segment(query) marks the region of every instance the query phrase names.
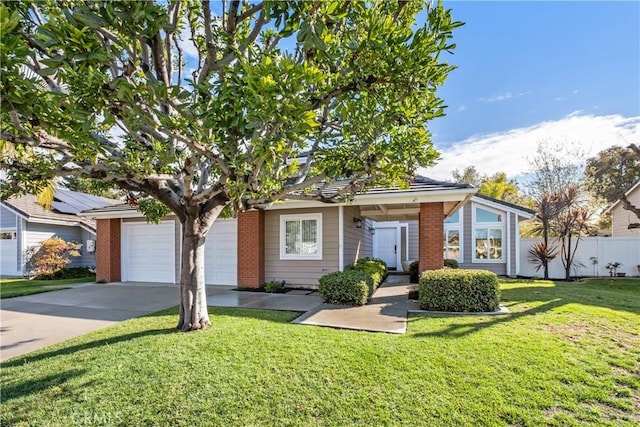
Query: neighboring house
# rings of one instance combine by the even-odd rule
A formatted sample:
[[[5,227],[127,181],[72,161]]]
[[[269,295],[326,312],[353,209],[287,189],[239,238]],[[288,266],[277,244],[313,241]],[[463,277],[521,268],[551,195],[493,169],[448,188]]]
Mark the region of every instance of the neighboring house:
[[[373,256],[385,260],[391,269],[402,269],[403,261],[419,259],[422,269],[441,268],[445,256],[458,259],[465,268],[485,268],[504,275],[517,275],[519,261],[518,248],[519,222],[532,216],[532,212],[520,207],[481,196],[473,196],[478,190],[466,184],[454,184],[417,177],[408,189],[373,189],[358,195],[350,202],[330,204],[312,201],[290,200],[269,205],[263,210],[254,210],[240,213],[237,219],[217,219],[207,236],[205,247],[205,283],[256,288],[271,280],[284,281],[292,285],[316,286],[321,275],[340,270],[360,258]],[[141,281],[174,283],[179,281],[181,225],[174,216],[166,217],[158,224],[149,224],[135,208],[123,204],[82,212],[88,217],[97,221],[97,279],[103,281]]]
[[[67,190],[57,189],[51,210],[47,210],[38,204],[35,196],[30,194],[10,198],[0,203],[0,276],[22,276],[26,274],[25,267],[25,256],[28,248],[36,246],[42,241],[52,237],[58,237],[68,241],[74,241],[82,244],[81,257],[73,257],[70,266],[95,266],[94,242],[96,237],[95,224],[92,220],[76,215],[80,211],[119,202],[103,198]]]
[[[611,235],[613,237],[636,237],[640,236],[640,228],[631,226],[630,225],[640,223],[640,219],[631,211],[624,209],[622,202],[618,200],[605,211],[605,213],[610,212],[612,220]],[[635,206],[640,208],[640,180],[638,180],[625,194],[630,203]]]

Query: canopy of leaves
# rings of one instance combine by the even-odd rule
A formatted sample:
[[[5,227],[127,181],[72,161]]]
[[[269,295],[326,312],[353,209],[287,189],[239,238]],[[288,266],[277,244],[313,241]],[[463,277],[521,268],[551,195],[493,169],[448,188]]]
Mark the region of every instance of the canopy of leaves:
[[[64,0],[37,2],[5,2],[0,5],[1,120],[2,124],[0,166],[8,172],[9,182],[1,188],[3,197],[16,192],[33,191],[56,175],[98,179],[122,189],[159,200],[183,220],[229,204],[243,210],[284,198],[314,198],[329,202],[375,183],[405,183],[417,168],[427,166],[437,158],[425,123],[443,114],[443,103],[434,93],[454,67],[441,60],[441,53],[453,49],[452,32],[458,25],[440,3],[427,5],[426,22],[419,26],[415,18],[425,4],[399,1],[351,2],[224,1],[90,2]],[[327,190],[336,180],[342,183],[338,192]]]
[[[618,146],[613,146],[600,152],[595,156],[587,159],[585,171],[586,185],[587,189],[593,193],[596,197],[608,203],[614,203],[634,184],[640,179],[640,156],[635,153],[632,149]]]
[[[500,200],[503,200],[508,202],[525,206],[531,206],[532,202],[521,193],[517,183],[513,180],[509,180],[505,172],[497,172],[491,176],[484,175],[479,173],[474,166],[468,166],[461,171],[457,170],[452,172],[452,176],[455,182],[462,183],[467,183],[479,188],[478,193]]]

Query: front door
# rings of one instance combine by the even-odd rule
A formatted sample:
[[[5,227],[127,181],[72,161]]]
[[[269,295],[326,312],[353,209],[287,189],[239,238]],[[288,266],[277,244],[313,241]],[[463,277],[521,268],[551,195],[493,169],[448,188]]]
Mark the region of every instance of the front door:
[[[376,257],[382,259],[387,265],[389,269],[397,269],[397,228],[377,228],[375,231],[375,239]]]

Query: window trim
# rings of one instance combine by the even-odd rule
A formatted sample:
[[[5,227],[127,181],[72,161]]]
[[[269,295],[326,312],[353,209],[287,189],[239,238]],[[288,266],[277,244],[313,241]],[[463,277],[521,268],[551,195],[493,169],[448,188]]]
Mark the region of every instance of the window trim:
[[[9,228],[5,229],[0,229],[0,233],[12,233],[12,238],[10,239],[0,239],[1,240],[8,240],[13,241],[18,239],[18,234],[16,229],[14,228]]]
[[[323,217],[322,213],[308,213],[306,214],[294,214],[280,215],[279,225],[280,229],[279,249],[280,251],[280,260],[323,260],[323,232],[322,221]],[[317,242],[317,253],[313,254],[286,254],[286,222],[291,221],[301,221],[303,220],[316,220],[317,228],[316,232]]]
[[[509,244],[506,240],[506,226],[505,222],[508,212],[501,211],[487,206],[474,203],[472,207],[472,220],[471,253],[472,263],[505,264],[507,260],[506,257],[506,244]],[[477,258],[476,253],[476,245],[477,231],[480,230],[487,230],[487,240],[489,240],[489,234],[491,230],[501,230],[501,257],[497,259],[481,258]],[[498,222],[477,222],[476,217],[476,211],[478,208],[500,215],[502,220]]]
[[[443,255],[446,260],[446,255],[447,241],[446,237],[449,230],[457,230],[459,233],[459,252],[458,263],[464,263],[464,252],[465,248],[464,235],[464,222],[465,206],[462,207],[457,210],[458,214],[458,222],[444,222],[443,233],[444,242],[443,247]]]

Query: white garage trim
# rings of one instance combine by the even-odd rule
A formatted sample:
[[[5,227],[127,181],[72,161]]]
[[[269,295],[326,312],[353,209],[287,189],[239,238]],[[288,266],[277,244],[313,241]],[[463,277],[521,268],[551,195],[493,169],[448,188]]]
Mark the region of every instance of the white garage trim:
[[[158,224],[149,224],[145,222],[121,222],[122,239],[121,248],[121,280],[126,281],[171,283],[175,283],[176,248],[175,243],[175,221],[162,221]]]

